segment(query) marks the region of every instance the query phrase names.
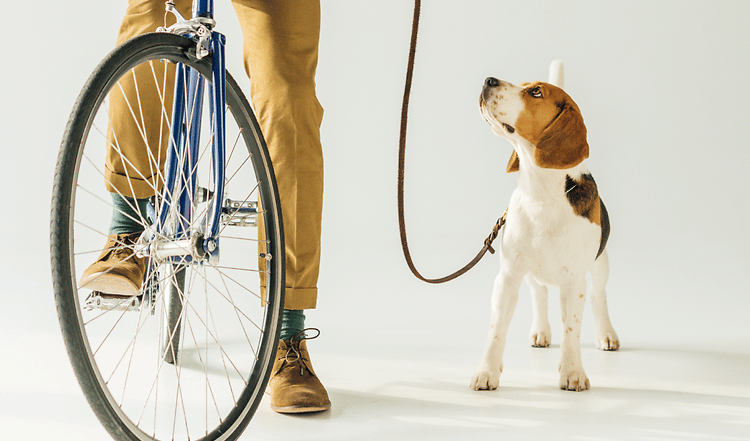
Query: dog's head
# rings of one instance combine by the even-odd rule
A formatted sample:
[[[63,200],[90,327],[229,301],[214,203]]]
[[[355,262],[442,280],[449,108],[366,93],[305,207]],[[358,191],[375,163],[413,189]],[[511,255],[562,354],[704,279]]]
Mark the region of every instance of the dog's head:
[[[558,87],[544,82],[524,83],[518,86],[491,77],[486,80],[480,96],[480,109],[485,120],[489,122],[495,133],[510,140],[515,146],[529,149],[530,156],[538,167],[556,169],[567,169],[576,166],[588,157],[589,149],[586,139],[586,129],[578,107],[568,94]],[[515,149],[507,166],[507,172],[519,171],[518,153]]]

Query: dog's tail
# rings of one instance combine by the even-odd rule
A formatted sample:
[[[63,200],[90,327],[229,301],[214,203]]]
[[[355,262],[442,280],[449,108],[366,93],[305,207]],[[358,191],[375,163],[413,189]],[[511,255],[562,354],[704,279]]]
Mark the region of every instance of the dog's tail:
[[[556,60],[551,63],[549,73],[549,83],[564,89],[564,70],[562,61]]]

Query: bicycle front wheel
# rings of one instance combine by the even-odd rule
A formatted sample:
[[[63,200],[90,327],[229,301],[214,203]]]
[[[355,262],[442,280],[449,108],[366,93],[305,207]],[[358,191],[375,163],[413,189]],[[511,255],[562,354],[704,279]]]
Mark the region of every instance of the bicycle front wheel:
[[[113,437],[121,440],[236,439],[247,426],[263,396],[276,352],[284,292],[284,248],[280,207],[271,162],[252,109],[230,74],[226,76],[226,123],[225,186],[221,220],[219,242],[221,254],[218,260],[158,259],[141,248],[145,272],[140,290],[116,302],[78,284],[83,270],[95,261],[108,237],[113,191],[129,197],[110,177],[112,173],[106,164],[124,163],[126,178],[152,190],[151,214],[129,219],[165,244],[179,237],[167,228],[154,234],[154,222],[165,209],[171,226],[180,225],[180,233],[200,231],[207,207],[214,203],[210,118],[203,118],[201,138],[195,142],[195,166],[170,188],[164,188],[164,157],[173,124],[191,124],[170,119],[176,69],[193,69],[210,82],[211,70],[210,59],[196,60],[194,43],[183,37],[167,34],[146,34],[121,45],[106,57],[90,77],[77,100],[65,132],[55,172],[51,219],[51,256],[55,296],[63,337],[77,378],[95,414]],[[190,218],[180,217],[174,203],[162,203],[166,194],[180,194],[179,186],[189,185]],[[145,147],[138,159],[126,153],[125,139],[133,139],[133,126]],[[147,234],[134,243],[119,243],[132,256]],[[195,102],[197,91],[190,89],[184,100]],[[128,119],[129,133],[119,132],[123,119]],[[137,159],[148,164],[148,173],[135,165]]]

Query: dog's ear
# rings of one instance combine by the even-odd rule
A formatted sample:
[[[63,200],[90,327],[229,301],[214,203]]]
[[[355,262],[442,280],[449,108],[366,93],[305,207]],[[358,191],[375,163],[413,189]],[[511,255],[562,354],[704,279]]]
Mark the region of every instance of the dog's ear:
[[[534,151],[535,162],[541,167],[555,169],[564,169],[571,168],[579,164],[589,156],[589,147],[587,141],[587,132],[580,111],[574,103],[567,100],[561,104],[562,111],[542,133]]]
[[[516,149],[514,149],[506,168],[506,173],[510,173],[519,171],[519,168],[520,164],[518,156],[515,150]]]

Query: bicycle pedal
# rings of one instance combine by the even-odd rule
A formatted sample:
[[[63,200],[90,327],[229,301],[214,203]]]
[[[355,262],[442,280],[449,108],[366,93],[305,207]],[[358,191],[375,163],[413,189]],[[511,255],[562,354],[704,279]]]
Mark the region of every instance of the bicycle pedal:
[[[236,226],[240,227],[257,226],[258,206],[258,201],[235,201],[227,199],[222,209],[221,219],[221,223],[228,226]]]
[[[137,296],[123,296],[111,295],[94,291],[85,299],[84,309],[90,311],[97,309],[107,311],[139,311],[141,304],[141,299]]]

